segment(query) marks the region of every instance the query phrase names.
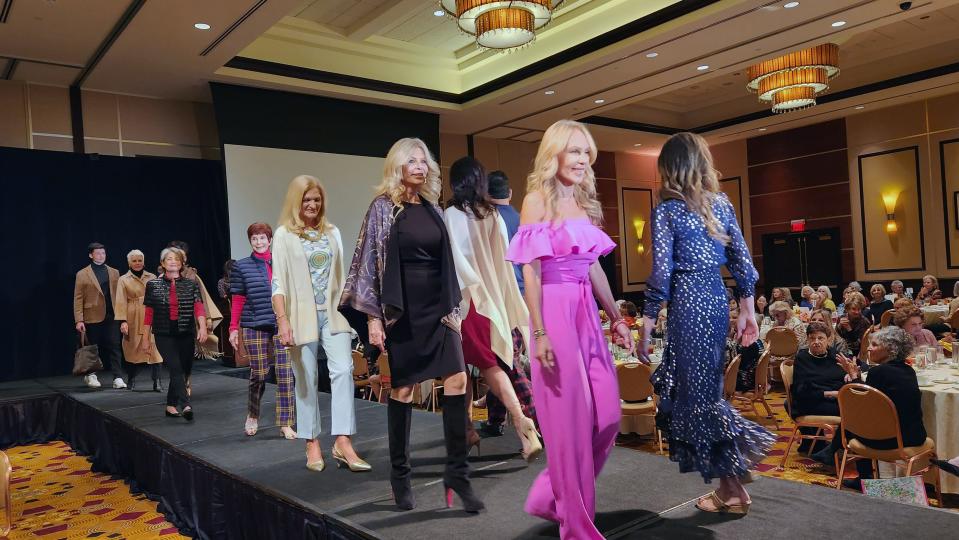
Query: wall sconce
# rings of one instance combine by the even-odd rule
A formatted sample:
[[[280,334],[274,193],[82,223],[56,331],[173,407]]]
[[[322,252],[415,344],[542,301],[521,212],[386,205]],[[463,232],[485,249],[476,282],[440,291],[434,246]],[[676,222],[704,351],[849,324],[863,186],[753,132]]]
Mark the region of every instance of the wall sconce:
[[[883,202],[886,212],[886,217],[887,221],[886,226],[886,230],[887,234],[895,234],[898,230],[898,226],[895,220],[895,210],[901,192],[889,192],[883,194],[882,197]]]
[[[645,247],[643,241],[643,235],[646,223],[646,221],[641,218],[636,218],[633,220],[633,224],[636,234],[638,240],[637,251],[641,255],[645,253]]]

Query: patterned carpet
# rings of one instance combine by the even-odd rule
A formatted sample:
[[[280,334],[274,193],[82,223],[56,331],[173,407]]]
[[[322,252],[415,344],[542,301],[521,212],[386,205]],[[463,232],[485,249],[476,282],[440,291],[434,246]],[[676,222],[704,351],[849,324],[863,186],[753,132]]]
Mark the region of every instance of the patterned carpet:
[[[13,465],[12,494],[14,527],[9,536],[10,539],[78,539],[82,538],[139,539],[155,538],[172,539],[185,538],[158,512],[156,503],[140,495],[133,495],[125,483],[103,474],[92,472],[90,462],[74,453],[65,442],[57,441],[50,443],[10,448],[6,451]]]

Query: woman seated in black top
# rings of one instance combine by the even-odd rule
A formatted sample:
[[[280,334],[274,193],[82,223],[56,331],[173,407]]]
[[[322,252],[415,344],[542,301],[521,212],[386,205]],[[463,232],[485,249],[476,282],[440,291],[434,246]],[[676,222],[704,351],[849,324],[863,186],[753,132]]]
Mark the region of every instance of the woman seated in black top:
[[[886,294],[885,287],[881,284],[876,283],[870,289],[870,304],[864,312],[863,316],[870,320],[873,325],[879,325],[883,314],[888,311],[893,309],[893,302],[885,298]]]
[[[729,333],[727,337],[727,360],[730,361],[740,355],[740,363],[737,374],[736,391],[747,392],[755,389],[755,373],[758,362],[765,349],[762,340],[758,339],[748,347],[743,347],[737,338],[736,322],[739,314],[738,310],[730,310],[730,318]]]
[[[902,441],[905,447],[921,446],[926,441],[927,436],[922,419],[921,396],[915,371],[906,363],[906,359],[914,347],[914,339],[898,326],[890,326],[870,335],[868,351],[869,362],[875,366],[868,370],[868,385],[884,393],[893,403],[898,414]],[[835,452],[841,449],[841,437],[837,433],[829,447],[820,452],[813,454],[812,458],[832,465]],[[852,382],[862,382],[860,367],[854,362],[847,359],[840,359],[840,365]],[[878,449],[894,449],[897,445],[896,440],[867,440],[847,432],[847,438],[857,438],[867,446]],[[858,460],[857,465],[861,478],[871,478],[871,465],[866,460]]]
[[[816,415],[839,416],[837,397],[839,389],[845,384],[846,372],[838,365],[839,357],[834,348],[828,347],[829,331],[825,324],[818,322],[811,322],[806,329],[808,349],[802,349],[797,353],[794,365],[793,378],[791,389],[792,407],[791,414],[794,418],[807,415]]]

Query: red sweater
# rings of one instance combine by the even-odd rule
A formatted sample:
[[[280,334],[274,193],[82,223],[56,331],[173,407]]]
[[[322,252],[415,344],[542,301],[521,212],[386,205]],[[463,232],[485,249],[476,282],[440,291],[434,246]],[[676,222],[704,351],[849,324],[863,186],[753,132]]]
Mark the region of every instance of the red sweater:
[[[170,287],[169,306],[169,319],[172,321],[178,320],[178,312],[179,304],[175,286],[176,280],[174,279]],[[145,306],[144,323],[145,326],[152,326],[154,314],[153,307]],[[199,300],[194,303],[194,313],[195,317],[200,317],[205,316],[205,311],[203,303]]]

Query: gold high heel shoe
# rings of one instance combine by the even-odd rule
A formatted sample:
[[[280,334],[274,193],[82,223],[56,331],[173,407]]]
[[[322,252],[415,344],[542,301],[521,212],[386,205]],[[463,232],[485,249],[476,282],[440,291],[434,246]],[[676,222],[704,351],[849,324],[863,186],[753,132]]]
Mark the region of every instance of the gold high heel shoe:
[[[312,462],[307,461],[306,467],[311,470],[317,472],[322,472],[325,468],[325,462],[321,454],[320,459],[316,461]],[[309,455],[307,451],[307,460],[309,460]]]
[[[529,446],[528,450],[523,450],[522,455],[528,464],[533,461],[543,452],[543,447],[539,439],[539,435],[536,429],[534,421],[530,418],[526,417],[522,423],[522,427],[519,433],[520,437],[526,441]]]
[[[362,459],[358,459],[357,461],[353,462],[348,461],[338,449],[334,443],[332,450],[332,456],[336,462],[338,468],[342,465],[346,465],[351,472],[367,472],[371,470],[371,465]]]

